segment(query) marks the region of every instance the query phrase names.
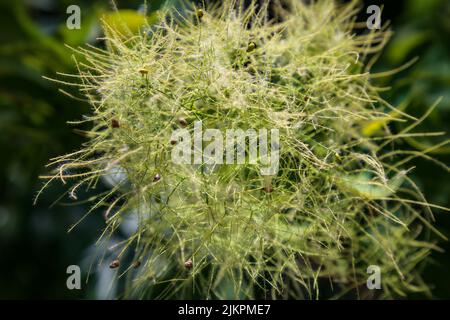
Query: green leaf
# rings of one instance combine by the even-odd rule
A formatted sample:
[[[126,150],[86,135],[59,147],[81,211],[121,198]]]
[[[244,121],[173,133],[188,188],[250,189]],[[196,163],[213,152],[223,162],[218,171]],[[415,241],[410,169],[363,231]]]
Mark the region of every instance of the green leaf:
[[[365,172],[357,175],[344,175],[339,177],[338,181],[338,185],[344,190],[367,199],[373,200],[385,198],[390,196],[395,193],[398,189],[403,183],[405,179],[405,172],[401,172],[399,173],[386,183],[384,184],[380,182],[373,180],[368,173]]]
[[[155,24],[158,20],[158,15],[156,11],[147,16],[134,10],[120,10],[118,11],[105,13],[102,17],[104,24],[113,29],[118,33],[125,36],[130,35],[137,34],[143,27]]]

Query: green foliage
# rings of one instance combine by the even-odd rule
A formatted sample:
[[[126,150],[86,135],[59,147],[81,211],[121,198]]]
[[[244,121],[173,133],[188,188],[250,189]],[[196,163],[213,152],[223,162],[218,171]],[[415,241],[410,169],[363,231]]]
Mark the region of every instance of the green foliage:
[[[395,9],[386,4],[387,9],[395,10],[392,28],[394,36],[381,56],[375,67],[377,71],[387,70],[414,62],[400,72],[377,80],[380,86],[390,86],[391,90],[387,91],[382,94],[384,98],[393,103],[401,103],[402,109],[419,118],[428,113],[430,106],[436,105],[432,112],[414,129],[421,132],[446,131],[446,135],[436,136],[407,137],[402,147],[412,154],[426,150],[436,159],[447,166],[437,166],[428,158],[415,158],[410,164],[416,168],[412,172],[412,176],[429,201],[448,207],[450,206],[450,183],[448,165],[450,161],[450,155],[448,146],[450,115],[449,77],[450,45],[449,41],[450,33],[449,17],[450,13],[450,3],[446,0],[407,0]],[[450,295],[450,289],[446,282],[441,280],[446,278],[450,262],[448,254],[434,252],[429,259],[432,263],[424,270],[423,274],[427,282],[431,284],[434,297],[445,297]],[[434,210],[436,223],[445,235],[449,237],[450,223],[449,214],[441,210]],[[388,126],[395,132],[399,132],[409,125],[407,123],[395,122]],[[440,247],[447,253],[450,249],[449,242],[443,242]],[[440,103],[435,105],[437,99],[441,99]],[[383,18],[388,15],[383,11]]]
[[[1,148],[0,167],[0,250],[3,256],[0,268],[1,298],[62,297],[81,297],[81,292],[61,292],[60,283],[64,283],[64,275],[62,271],[67,267],[66,260],[77,259],[78,253],[86,244],[86,240],[80,239],[76,242],[69,242],[65,228],[55,227],[70,224],[85,208],[81,206],[73,210],[61,207],[55,208],[52,212],[48,208],[60,194],[59,188],[51,188],[38,206],[33,206],[32,200],[41,184],[38,177],[49,157],[72,150],[82,142],[79,136],[73,135],[65,123],[68,119],[79,118],[83,112],[88,112],[88,105],[74,100],[62,95],[57,91],[58,87],[43,79],[42,75],[54,74],[55,70],[66,72],[75,72],[70,51],[60,42],[46,34],[41,26],[31,19],[24,1],[0,1],[0,23],[1,27],[0,48],[0,144]],[[66,256],[68,252],[72,252],[72,259]],[[80,235],[87,236],[82,231]]]
[[[394,84],[393,89],[385,95],[388,100],[398,102],[402,100],[406,102],[407,111],[414,116],[419,117],[426,113],[438,98],[443,100],[436,106],[436,111],[424,120],[418,128],[423,131],[434,131],[438,128],[447,132],[449,128],[450,92],[448,88],[450,83],[450,64],[448,58],[450,54],[450,47],[448,41],[450,34],[450,28],[449,24],[450,6],[449,2],[440,0],[432,1],[415,0],[409,2],[401,16],[403,24],[397,28],[393,38],[382,57],[381,63],[384,68],[391,68],[414,61],[415,63],[401,73],[392,74],[382,79],[379,84]],[[409,137],[405,140],[415,149],[423,151],[433,147],[440,142],[444,144],[428,152],[432,154],[449,155],[450,147],[444,143],[448,135],[439,138],[429,137]],[[397,126],[398,130],[402,130],[403,126],[400,122]],[[416,62],[415,57],[420,57]]]

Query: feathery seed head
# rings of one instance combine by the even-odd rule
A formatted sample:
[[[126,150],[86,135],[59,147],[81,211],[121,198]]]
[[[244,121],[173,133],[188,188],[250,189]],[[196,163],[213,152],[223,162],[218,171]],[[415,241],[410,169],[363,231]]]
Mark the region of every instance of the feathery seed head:
[[[84,185],[95,186],[99,179],[113,181],[109,198],[99,194],[95,207],[106,207],[110,214],[103,237],[114,233],[127,216],[136,215],[138,222],[137,232],[122,243],[121,249],[146,260],[133,279],[133,292],[137,295],[150,285],[148,279],[166,287],[159,296],[150,289],[148,297],[185,297],[192,290],[209,298],[253,298],[263,289],[265,297],[315,297],[319,294],[318,280],[333,281],[336,295],[355,288],[361,297],[369,296],[370,292],[361,288],[368,276],[366,270],[369,265],[379,265],[383,271],[383,290],[380,297],[390,297],[412,290],[426,290],[416,268],[434,246],[417,238],[421,225],[429,226],[419,205],[425,202],[413,183],[401,169],[405,164],[389,148],[396,140],[387,129],[379,132],[377,137],[367,137],[361,133],[365,123],[387,117],[386,104],[380,97],[365,63],[368,55],[378,52],[387,41],[389,33],[384,30],[355,35],[356,2],[339,6],[333,1],[287,1],[289,6],[276,8],[280,21],[272,21],[268,15],[268,5],[257,6],[255,0],[244,10],[243,1],[237,0],[183,14],[168,11],[161,13],[160,21],[149,34],[145,33],[126,40],[111,27],[105,26],[107,49],[80,50],[92,64],[80,69],[82,90],[92,103],[92,137],[81,151],[55,160],[61,165],[53,177],[78,180],[74,188]],[[195,133],[192,124],[201,120],[203,128],[216,129],[225,136],[226,129],[279,129],[279,171],[270,177],[261,176],[262,160],[240,164],[174,164],[171,156],[173,149],[182,145],[193,151],[196,147],[188,140],[171,140],[174,130],[181,127],[191,138]],[[104,126],[112,119],[121,119],[121,130],[105,131]],[[186,255],[196,260],[196,267],[189,275],[182,271],[192,268],[192,260],[185,260]],[[118,120],[111,120],[111,127],[119,128]],[[117,259],[111,265],[111,269],[120,266]],[[175,261],[186,261],[184,267]],[[203,22],[195,24],[195,16]]]

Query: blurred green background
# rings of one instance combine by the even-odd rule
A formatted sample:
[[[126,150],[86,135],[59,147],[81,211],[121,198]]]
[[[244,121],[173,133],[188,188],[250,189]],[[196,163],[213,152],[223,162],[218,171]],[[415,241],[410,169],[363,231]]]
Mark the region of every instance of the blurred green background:
[[[68,228],[80,219],[87,210],[85,205],[68,205],[63,197],[60,204],[53,204],[64,192],[64,186],[55,184],[44,193],[37,205],[33,205],[33,199],[43,182],[37,177],[45,171],[45,166],[50,158],[77,150],[84,139],[66,121],[77,120],[89,111],[89,106],[57,91],[61,86],[46,80],[41,76],[56,77],[56,72],[75,73],[72,53],[64,44],[76,47],[87,43],[102,46],[97,39],[101,34],[98,17],[112,10],[110,1],[40,0],[0,1],[0,219],[0,298],[114,298],[116,293],[109,285],[112,275],[108,268],[94,267],[89,283],[85,284],[87,272],[95,254],[94,243],[104,223],[100,213],[92,214],[71,233],[67,233]],[[383,5],[382,23],[390,20],[394,36],[375,66],[376,71],[392,70],[417,56],[421,59],[411,67],[393,76],[380,80],[380,84],[393,86],[384,97],[395,106],[407,100],[407,112],[420,117],[441,96],[443,101],[417,131],[449,131],[450,109],[450,0],[406,0],[401,1],[364,1],[364,9],[359,16],[362,21],[368,18],[365,8],[372,4]],[[450,207],[450,178],[448,172],[428,161],[416,159],[413,176],[429,201],[442,206]],[[432,253],[432,263],[424,270],[424,278],[433,287],[433,298],[450,298],[450,242],[440,242],[445,253]],[[67,290],[66,285],[66,268],[72,264],[80,265],[83,271],[82,290]],[[81,30],[70,30],[66,27],[67,7],[73,3],[81,7]],[[441,138],[408,140],[402,147],[413,150],[423,150],[448,138],[448,134]],[[450,239],[450,215],[435,209],[437,227]],[[448,165],[450,161],[450,146],[442,146],[431,155]],[[119,9],[143,10],[143,1],[118,0]],[[149,11],[156,10],[162,5],[162,0],[149,2]],[[65,87],[70,94],[80,96],[75,90]]]

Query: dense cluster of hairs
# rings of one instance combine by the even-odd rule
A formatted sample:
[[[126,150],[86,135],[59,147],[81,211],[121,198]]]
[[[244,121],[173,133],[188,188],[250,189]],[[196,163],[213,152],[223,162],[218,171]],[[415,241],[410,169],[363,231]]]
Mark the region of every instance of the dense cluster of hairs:
[[[124,221],[132,215],[137,221],[136,230],[112,248],[114,261],[104,260],[128,279],[123,298],[314,298],[330,297],[387,298],[429,290],[420,277],[420,267],[430,251],[438,248],[426,239],[430,231],[438,233],[431,224],[433,205],[427,203],[418,188],[408,176],[410,159],[424,154],[402,152],[398,147],[402,138],[418,133],[411,133],[421,120],[412,117],[381,99],[379,94],[384,88],[375,87],[371,78],[383,75],[369,72],[374,60],[389,38],[388,30],[367,30],[365,23],[356,23],[359,2],[340,4],[334,1],[283,1],[283,5],[264,5],[235,0],[213,5],[161,11],[158,23],[144,27],[139,35],[129,35],[110,25],[105,25],[105,50],[93,47],[76,49],[79,74],[71,77],[80,81],[59,82],[78,86],[92,106],[92,113],[76,123],[93,123],[82,150],[51,160],[55,173],[47,176],[47,184],[56,179],[72,183],[67,195],[76,200],[79,190],[99,188],[99,183],[110,185],[109,189],[88,200],[92,202],[91,212],[103,211],[107,223],[99,241],[115,235]],[[261,176],[261,163],[212,165],[174,164],[170,154],[176,142],[170,140],[177,127],[192,130],[195,121],[202,121],[204,129],[278,129],[280,133],[279,172],[271,176]],[[382,289],[371,291],[366,286],[369,265],[380,267]],[[389,122],[410,121],[411,125],[401,132],[390,133]]]

